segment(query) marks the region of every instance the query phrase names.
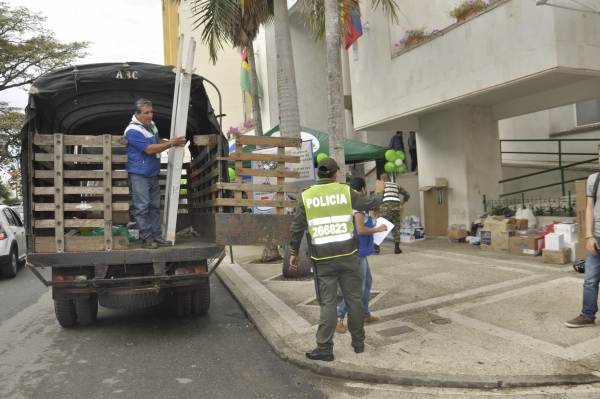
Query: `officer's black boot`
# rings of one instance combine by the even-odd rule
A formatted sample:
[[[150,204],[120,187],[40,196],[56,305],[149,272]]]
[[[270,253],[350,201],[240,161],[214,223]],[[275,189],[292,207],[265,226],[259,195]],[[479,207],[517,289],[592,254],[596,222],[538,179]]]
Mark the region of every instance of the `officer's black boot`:
[[[399,254],[402,253],[402,250],[400,249],[399,242],[395,242],[395,254]]]

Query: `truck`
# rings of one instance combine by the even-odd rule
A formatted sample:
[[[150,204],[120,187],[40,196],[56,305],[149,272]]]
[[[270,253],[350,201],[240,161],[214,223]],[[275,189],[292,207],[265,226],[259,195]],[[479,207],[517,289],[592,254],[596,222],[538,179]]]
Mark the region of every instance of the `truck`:
[[[176,315],[205,314],[211,305],[209,279],[226,255],[226,245],[276,245],[288,242],[291,217],[283,210],[295,206],[295,201],[285,200],[282,194],[298,188],[284,185],[285,177],[297,176],[297,172],[285,170],[285,162],[300,162],[294,157],[285,155],[285,147],[300,147],[300,139],[238,136],[236,152],[229,155],[229,144],[222,132],[221,123],[220,95],[216,86],[201,76],[193,74],[186,133],[189,144],[189,160],[184,160],[177,212],[177,235],[174,245],[157,249],[144,249],[127,228],[131,218],[132,203],[125,169],[127,141],[123,134],[134,111],[133,104],[139,98],[147,98],[153,102],[154,121],[162,138],[169,138],[176,76],[173,67],[134,62],[79,65],[50,72],[36,80],[31,87],[22,130],[21,166],[24,216],[27,247],[26,266],[51,290],[57,321],[63,327],[94,324],[99,306],[116,309],[134,309],[155,306],[171,296]],[[268,188],[278,193],[276,198],[268,203],[278,211],[268,215],[243,212],[243,208],[257,206],[257,200],[242,197],[243,192],[266,190],[263,186],[230,181],[229,162],[234,162],[236,177],[269,174],[278,182]],[[249,168],[243,163],[254,159],[278,162],[277,170],[266,171]],[[255,155],[243,151],[244,146],[278,146],[278,155]],[[215,114],[206,91],[205,82],[219,93],[219,114]],[[159,175],[162,203],[168,169],[165,161]],[[51,279],[46,279],[38,269],[51,268]]]

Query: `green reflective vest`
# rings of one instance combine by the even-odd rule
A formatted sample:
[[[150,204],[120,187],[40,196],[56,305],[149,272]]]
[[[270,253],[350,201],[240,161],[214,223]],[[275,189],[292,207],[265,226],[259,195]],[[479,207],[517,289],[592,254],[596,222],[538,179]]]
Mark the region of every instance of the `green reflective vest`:
[[[354,235],[353,214],[351,202],[350,187],[340,183],[329,183],[331,184],[314,185],[302,192],[302,197],[307,219],[309,231],[312,241],[311,257],[316,260],[320,260],[350,255],[358,250],[358,246]]]

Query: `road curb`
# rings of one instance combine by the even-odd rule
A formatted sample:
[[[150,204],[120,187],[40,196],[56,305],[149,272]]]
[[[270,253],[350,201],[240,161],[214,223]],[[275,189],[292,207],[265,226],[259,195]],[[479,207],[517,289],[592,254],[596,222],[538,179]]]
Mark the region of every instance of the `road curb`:
[[[590,384],[600,382],[600,377],[590,374],[564,375],[497,376],[462,375],[438,373],[428,373],[405,370],[390,370],[376,367],[352,365],[339,362],[320,362],[308,360],[304,355],[290,348],[271,325],[229,278],[217,268],[215,274],[275,352],[281,359],[321,375],[367,382],[414,386],[433,387],[490,389],[505,388]]]

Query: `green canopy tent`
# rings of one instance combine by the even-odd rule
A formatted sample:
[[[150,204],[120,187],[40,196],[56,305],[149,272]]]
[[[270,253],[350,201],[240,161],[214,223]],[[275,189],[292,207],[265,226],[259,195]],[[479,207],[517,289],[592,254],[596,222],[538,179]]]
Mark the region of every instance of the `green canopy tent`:
[[[375,160],[380,160],[385,159],[385,153],[389,148],[383,147],[348,139],[344,139],[345,160],[345,164]],[[313,146],[314,158],[316,159],[319,154],[323,153],[329,155],[329,134],[304,127],[301,126],[302,140],[313,139]],[[278,136],[280,131],[278,124],[263,135],[265,136]],[[257,148],[251,145],[243,146],[243,152],[249,153]],[[246,168],[250,167],[250,161],[245,161],[243,165]],[[234,161],[229,161],[230,168],[234,168]],[[230,152],[233,152],[235,148],[235,143],[230,148]]]

